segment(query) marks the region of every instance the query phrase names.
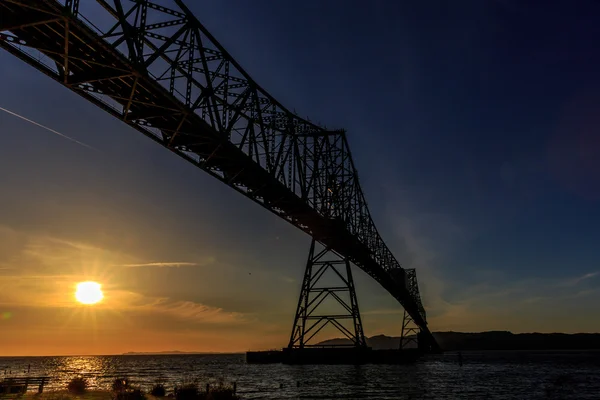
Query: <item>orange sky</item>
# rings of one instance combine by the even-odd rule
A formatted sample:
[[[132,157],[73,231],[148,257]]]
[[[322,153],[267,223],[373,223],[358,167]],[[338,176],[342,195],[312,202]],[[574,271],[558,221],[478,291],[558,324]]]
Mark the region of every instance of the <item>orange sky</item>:
[[[560,68],[546,68],[558,52],[516,46],[517,54],[540,54],[539,64],[530,68],[530,75],[520,75],[518,63],[498,64],[493,57],[476,64],[480,41],[493,38],[471,33],[463,18],[416,19],[409,13],[389,12],[392,23],[380,24],[361,9],[344,9],[362,24],[349,24],[334,3],[317,2],[337,18],[324,18],[302,2],[274,2],[259,13],[253,2],[237,2],[235,14],[226,2],[186,2],[200,12],[209,29],[267,90],[286,105],[330,126],[347,128],[353,154],[373,218],[387,245],[405,268],[415,268],[431,330],[541,332],[600,332],[600,279],[597,202],[551,185],[554,178],[541,174],[547,150],[543,138],[551,134],[566,98],[532,113],[529,107],[548,99],[548,82],[569,85],[568,79],[581,77],[581,87],[595,94],[588,106],[572,108],[597,116],[596,67],[585,62],[589,75],[570,70],[567,58]],[[310,241],[308,236],[6,52],[0,50],[0,106],[90,145],[82,146],[7,113],[0,115],[0,355],[115,354],[132,351],[213,351],[232,352],[283,347],[288,341]],[[402,310],[396,301],[365,273],[353,269],[365,335],[401,335]],[[89,280],[101,282],[106,298],[98,305],[84,306],[74,301],[75,284]],[[590,163],[583,176],[599,171],[592,140],[584,142],[585,162],[572,164],[575,171]],[[420,9],[422,2],[389,2],[372,2],[371,13],[410,4]],[[532,83],[541,71],[563,71],[561,75],[549,75],[521,97],[522,82]],[[557,152],[579,148],[577,131],[565,128],[565,137],[576,141]],[[499,25],[483,18],[471,18],[484,32]],[[399,51],[390,51],[382,36],[401,44]],[[558,25],[548,23],[547,30],[533,30],[542,37]],[[492,71],[499,79],[486,79],[480,71]],[[524,18],[520,28],[531,30],[531,19]],[[577,45],[591,35],[571,36]],[[509,34],[517,26],[503,19]],[[469,6],[448,9],[461,15]],[[567,51],[571,43],[561,40],[561,50]],[[587,26],[574,17],[573,27]],[[579,153],[571,151],[564,160],[569,161]],[[496,38],[502,50],[508,41]],[[575,186],[589,181],[570,179]],[[322,338],[340,335],[325,331]],[[397,30],[393,38],[386,30]]]
[[[0,225],[1,260],[0,283],[0,355],[115,354],[131,351],[161,351],[168,350],[232,352],[280,347],[286,345],[299,287],[299,281],[256,269],[251,273],[258,282],[255,288],[238,287],[238,297],[251,303],[264,296],[266,302],[241,311],[233,294],[230,309],[208,305],[199,300],[186,299],[187,290],[183,286],[191,273],[195,278],[194,286],[201,300],[203,291],[210,302],[211,287],[226,288],[226,276],[246,273],[233,265],[219,262],[219,256],[204,254],[178,261],[144,262],[141,258],[85,243],[17,230]],[[569,326],[596,328],[597,322],[587,320],[576,314],[562,313],[557,300],[552,308],[547,308],[548,299],[521,296],[544,285],[560,285],[556,282],[525,282],[500,291],[484,286],[473,287],[460,302],[449,303],[443,300],[443,284],[432,275],[425,279],[425,303],[430,311],[430,324],[434,330],[454,329],[459,330],[500,329],[553,331],[559,322],[568,330]],[[401,308],[389,297],[358,272],[359,300],[363,299],[363,321],[367,335],[383,333],[399,335]],[[77,303],[74,297],[75,283],[87,280],[102,282],[105,298],[98,305],[86,306]],[[579,281],[573,280],[561,286],[575,287]],[[585,298],[586,294],[573,293],[574,299]],[[378,298],[379,307],[371,305],[373,298]],[[272,293],[262,293],[261,289],[269,288]],[[532,322],[530,316],[537,313],[537,320]],[[148,282],[147,286],[139,286],[140,281]]]

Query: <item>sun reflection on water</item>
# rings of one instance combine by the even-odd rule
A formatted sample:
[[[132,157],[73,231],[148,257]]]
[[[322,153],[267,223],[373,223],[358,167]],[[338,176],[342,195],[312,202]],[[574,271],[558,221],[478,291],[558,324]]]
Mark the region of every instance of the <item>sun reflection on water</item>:
[[[546,390],[569,394],[559,398],[582,400],[596,400],[600,391],[600,379],[597,374],[600,363],[600,353],[550,353],[528,353],[525,363],[522,353],[477,354],[466,357],[464,365],[460,367],[454,354],[435,356],[412,365],[320,365],[316,366],[271,364],[259,365],[246,364],[244,355],[108,356],[44,357],[0,358],[0,367],[11,366],[13,373],[31,364],[31,376],[47,375],[52,378],[46,390],[63,390],[73,377],[80,376],[87,378],[91,389],[109,389],[115,378],[126,378],[147,392],[158,379],[170,390],[183,382],[213,383],[221,379],[227,383],[236,382],[239,394],[246,399],[316,398],[391,399],[411,398],[416,400],[434,399],[445,400],[491,398],[518,400],[525,398],[544,398]]]
[[[64,357],[58,358],[58,362],[53,371],[57,374],[59,379],[54,383],[60,387],[65,387],[69,380],[75,376],[80,376],[86,378],[90,389],[94,389],[103,388],[102,382],[103,378],[111,368],[110,363],[105,357],[85,356],[78,356],[74,357]]]

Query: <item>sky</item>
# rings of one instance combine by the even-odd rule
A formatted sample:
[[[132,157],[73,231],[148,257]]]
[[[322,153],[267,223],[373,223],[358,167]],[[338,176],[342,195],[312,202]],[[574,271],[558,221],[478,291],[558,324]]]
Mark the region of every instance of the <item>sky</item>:
[[[600,332],[600,255],[597,244],[600,240],[600,102],[598,1],[551,1],[538,6],[535,1],[495,0],[358,2],[345,0],[286,2],[228,0],[187,2],[197,17],[258,83],[287,107],[331,127],[345,128],[369,207],[381,235],[404,268],[416,268],[431,331]],[[0,106],[89,145],[82,146],[7,113],[0,111],[0,355],[115,354],[130,351],[240,351],[283,347],[288,342],[310,240],[308,236],[12,56],[0,50]],[[400,335],[403,310],[389,294],[358,268],[353,270],[366,335]],[[75,283],[90,280],[101,283],[106,299],[93,307],[74,302]]]

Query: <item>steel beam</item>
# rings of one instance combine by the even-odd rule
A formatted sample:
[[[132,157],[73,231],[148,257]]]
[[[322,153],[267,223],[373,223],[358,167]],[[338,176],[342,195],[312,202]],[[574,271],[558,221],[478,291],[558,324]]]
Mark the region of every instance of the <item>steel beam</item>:
[[[327,248],[316,251],[316,242],[313,238],[310,248],[300,295],[288,348],[293,349],[300,349],[319,345],[310,342],[324,328],[331,325],[350,341],[352,347],[365,348],[366,344],[349,259],[338,254]],[[324,277],[328,277],[328,273],[337,276],[340,286],[331,286],[331,284],[319,284]],[[323,304],[327,304],[328,299],[332,300],[338,311],[337,313],[324,310]],[[349,326],[343,320],[351,320],[353,325]]]
[[[310,235],[317,241],[348,259],[375,279],[401,303],[424,334],[432,340],[420,298],[409,290],[406,273],[382,239],[369,212],[344,131],[327,129],[300,117],[283,106],[251,78],[180,0],[174,0],[173,7],[164,7],[146,0],[92,0],[84,2],[65,0],[1,0],[0,15],[11,30],[0,34],[0,46],[162,145]],[[99,4],[94,13],[86,15],[86,5]],[[45,23],[40,19],[40,13],[51,18]],[[172,115],[167,110],[178,110]]]

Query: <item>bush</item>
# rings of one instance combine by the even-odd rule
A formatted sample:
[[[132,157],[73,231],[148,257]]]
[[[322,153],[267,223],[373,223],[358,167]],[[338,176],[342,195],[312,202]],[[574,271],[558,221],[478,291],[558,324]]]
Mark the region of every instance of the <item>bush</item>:
[[[128,379],[126,378],[118,378],[113,381],[112,386],[112,390],[115,392],[123,392],[129,389],[130,387],[130,383]]]
[[[240,399],[236,395],[232,386],[224,384],[222,381],[218,383],[210,386],[209,392],[202,398],[208,400],[235,400]]]
[[[174,392],[176,400],[198,400],[200,394],[199,389],[197,384],[193,383],[189,383],[182,386],[174,388]]]
[[[236,400],[240,399],[235,394],[233,386],[227,385],[221,381],[216,383],[210,384],[208,392],[201,391],[196,383],[188,383],[174,388],[174,394],[176,400]]]
[[[164,385],[160,383],[156,383],[151,390],[150,394],[153,396],[158,397],[164,397],[166,394],[166,390]]]
[[[82,394],[84,393],[86,389],[88,384],[86,379],[82,377],[75,377],[68,383],[67,388],[68,391],[73,394]]]
[[[117,391],[114,397],[112,398],[115,400],[145,400],[146,398],[143,392],[139,389],[133,389],[129,390]]]

